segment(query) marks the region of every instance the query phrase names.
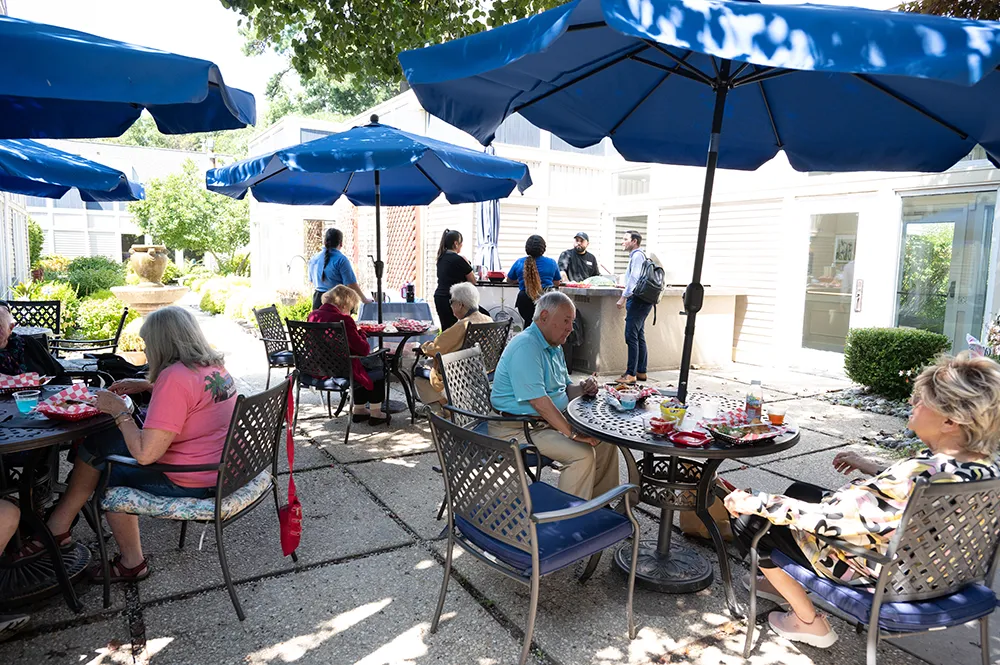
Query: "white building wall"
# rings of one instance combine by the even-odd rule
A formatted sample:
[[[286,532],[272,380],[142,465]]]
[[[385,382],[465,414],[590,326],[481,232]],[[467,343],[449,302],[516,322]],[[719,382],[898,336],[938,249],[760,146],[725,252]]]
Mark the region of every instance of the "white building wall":
[[[28,278],[30,266],[27,226],[27,214],[25,208],[25,197],[0,191],[0,243],[0,299],[6,299],[10,287]]]

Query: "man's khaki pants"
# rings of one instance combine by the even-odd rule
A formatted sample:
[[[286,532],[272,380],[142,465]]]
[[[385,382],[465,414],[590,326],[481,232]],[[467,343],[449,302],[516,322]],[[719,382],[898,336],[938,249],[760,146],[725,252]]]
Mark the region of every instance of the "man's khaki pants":
[[[558,485],[560,490],[587,500],[606,492],[619,484],[619,469],[618,448],[612,444],[602,442],[596,447],[567,438],[559,432],[546,426],[531,429],[531,441],[543,455],[557,461],[562,465]],[[507,440],[514,438],[521,442],[526,442],[522,423],[506,423],[490,422],[489,429],[490,435],[496,438]]]

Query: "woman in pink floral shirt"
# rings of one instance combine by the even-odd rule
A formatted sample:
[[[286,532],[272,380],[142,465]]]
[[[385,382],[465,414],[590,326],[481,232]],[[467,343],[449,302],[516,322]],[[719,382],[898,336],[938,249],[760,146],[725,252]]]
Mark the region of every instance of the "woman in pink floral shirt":
[[[839,453],[833,460],[834,468],[846,474],[857,471],[872,477],[853,481],[832,493],[804,483],[794,483],[783,496],[734,490],[724,501],[733,518],[733,529],[743,550],[747,551],[757,530],[752,522],[763,518],[774,524],[758,545],[763,555],[776,549],[803,566],[845,585],[873,587],[880,570],[864,559],[822,543],[816,533],[885,554],[917,479],[931,478],[938,483],[1000,478],[997,452],[1000,445],[1000,365],[991,360],[961,354],[956,358],[944,358],[922,372],[915,382],[909,426],[928,449],[884,469],[852,452]],[[802,586],[767,560],[760,565],[765,578],[758,583],[758,595],[790,605],[789,612],[772,612],[767,619],[775,632],[783,637],[826,648],[838,639],[824,615],[818,614]]]

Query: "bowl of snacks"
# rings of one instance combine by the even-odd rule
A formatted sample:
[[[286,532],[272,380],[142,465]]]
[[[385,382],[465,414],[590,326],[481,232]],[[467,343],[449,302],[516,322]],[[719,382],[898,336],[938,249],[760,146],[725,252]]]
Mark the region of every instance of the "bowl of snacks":
[[[363,332],[368,333],[376,333],[383,332],[387,324],[382,323],[372,322],[359,322],[357,327]]]
[[[665,400],[660,403],[660,409],[661,417],[676,424],[683,420],[687,410],[686,406],[674,399]]]
[[[648,424],[647,428],[650,433],[659,436],[669,436],[674,430],[676,424],[672,422],[659,417],[653,417],[648,420]]]
[[[775,439],[786,431],[784,427],[779,427],[764,423],[738,424],[712,423],[706,423],[705,428],[715,439],[731,445],[742,445]]]

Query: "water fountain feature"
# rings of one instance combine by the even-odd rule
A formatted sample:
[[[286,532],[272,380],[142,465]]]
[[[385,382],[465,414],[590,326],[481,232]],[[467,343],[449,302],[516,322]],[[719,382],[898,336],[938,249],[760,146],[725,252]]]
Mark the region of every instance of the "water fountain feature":
[[[118,286],[111,289],[115,296],[127,304],[129,308],[137,311],[143,315],[172,304],[188,292],[188,287],[176,285],[164,285],[161,281],[168,260],[167,249],[162,245],[138,245],[132,245],[129,252],[131,266],[141,280],[138,285]]]

